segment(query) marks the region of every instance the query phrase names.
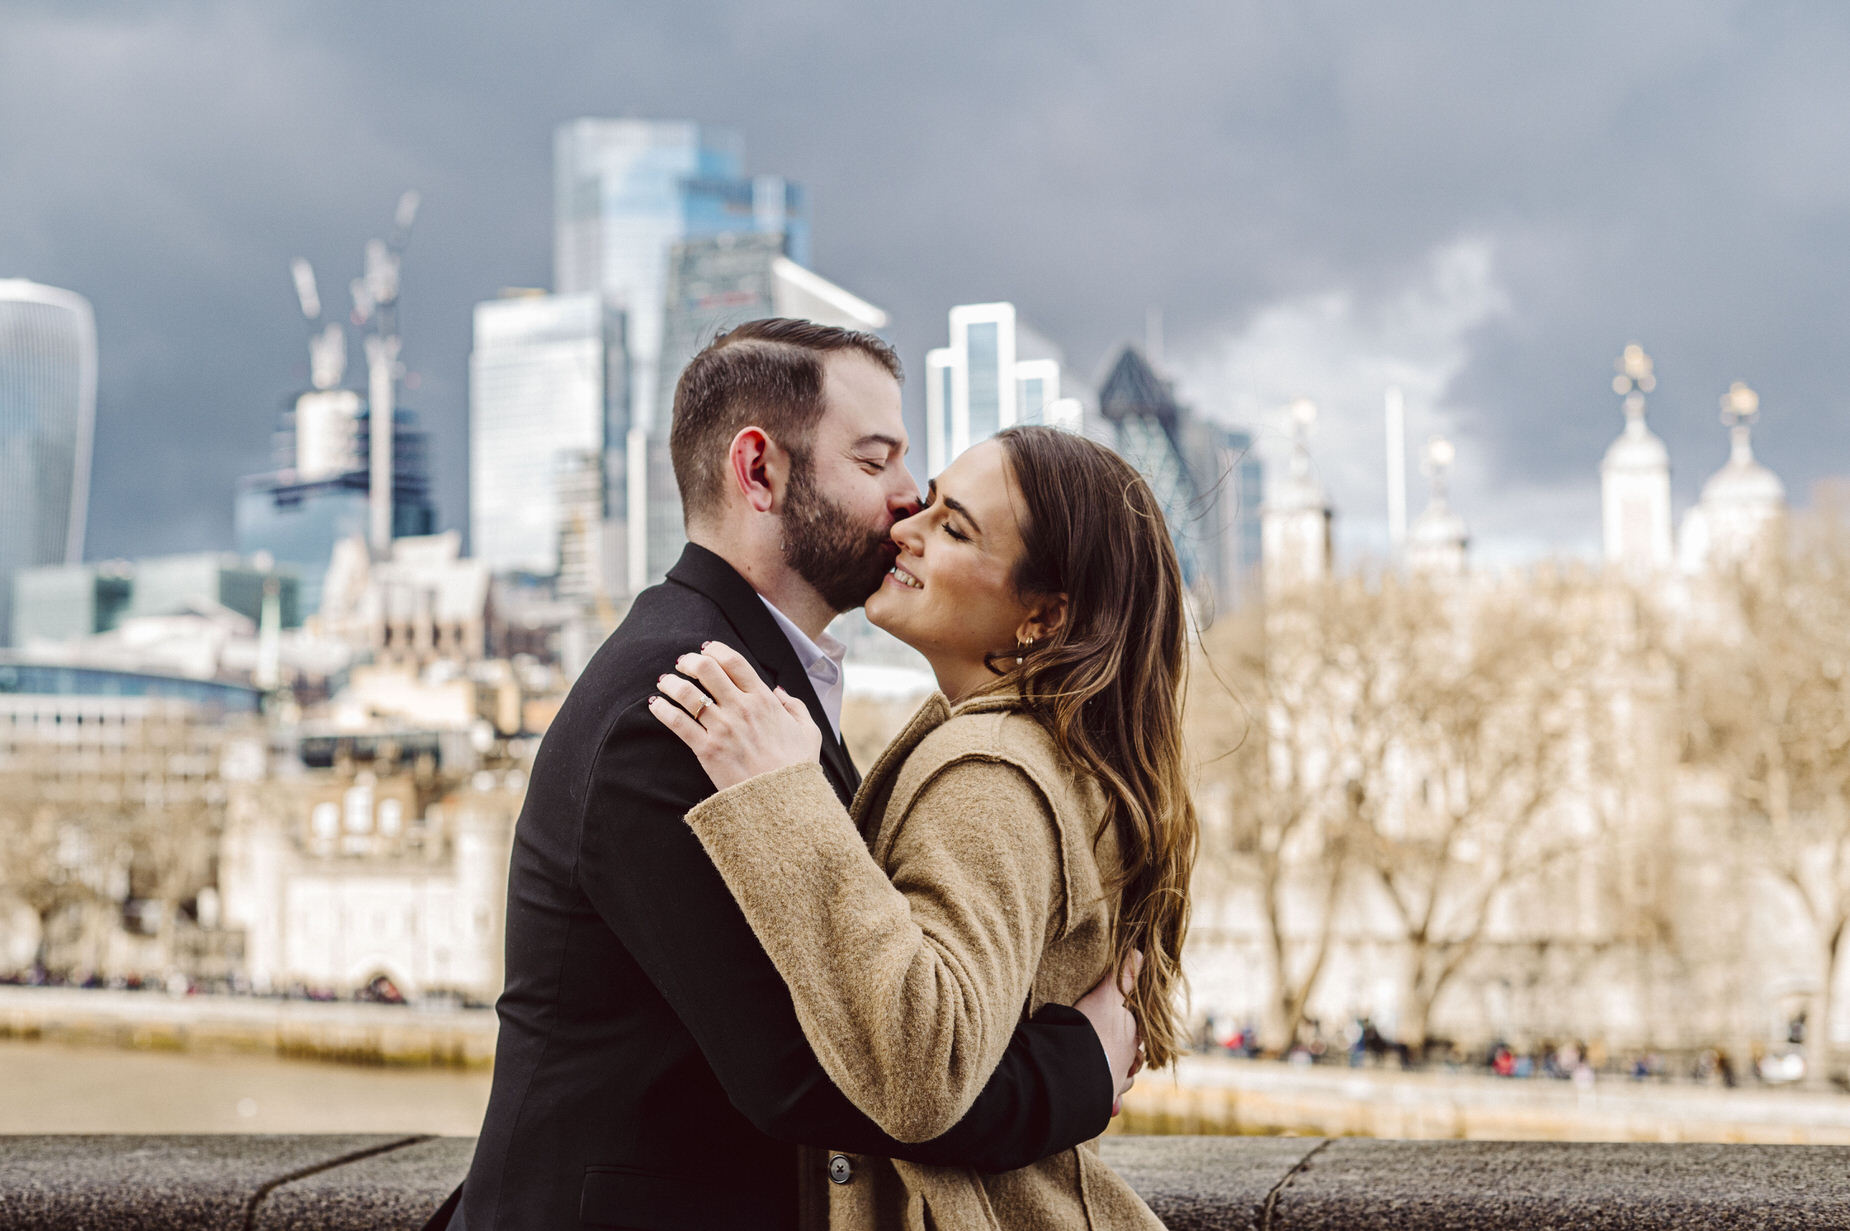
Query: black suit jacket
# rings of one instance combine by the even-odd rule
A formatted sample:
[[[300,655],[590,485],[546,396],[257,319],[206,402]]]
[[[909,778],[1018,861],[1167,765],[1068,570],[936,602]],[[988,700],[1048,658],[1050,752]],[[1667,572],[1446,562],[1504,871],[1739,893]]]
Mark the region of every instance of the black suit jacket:
[[[578,680],[542,743],[515,832],[508,895],[505,984],[491,1098],[452,1229],[564,1228],[578,1225],[714,1231],[795,1227],[798,1207],[798,1143],[997,1171],[1018,1167],[1097,1135],[1108,1125],[1113,1081],[1096,1036],[1076,1010],[1052,1006],[1019,1028],[1000,1067],[963,1121],[935,1142],[908,1145],[887,1137],[828,1081],[800,1030],[788,992],[683,817],[713,786],[691,752],[650,714],[645,702],[678,656],[713,638],[736,647],[766,679],[807,702],[824,736],[824,769],[845,801],[858,781],[787,639],[751,586],[719,556],[690,545],[664,583],[645,591]]]

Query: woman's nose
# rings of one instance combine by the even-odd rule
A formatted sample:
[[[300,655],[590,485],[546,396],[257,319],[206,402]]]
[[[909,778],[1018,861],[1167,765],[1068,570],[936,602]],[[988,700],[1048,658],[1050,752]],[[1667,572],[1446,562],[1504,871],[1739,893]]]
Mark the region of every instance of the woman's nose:
[[[921,554],[922,538],[922,528],[919,524],[920,514],[915,513],[895,522],[891,530],[891,536],[904,550],[916,554]]]

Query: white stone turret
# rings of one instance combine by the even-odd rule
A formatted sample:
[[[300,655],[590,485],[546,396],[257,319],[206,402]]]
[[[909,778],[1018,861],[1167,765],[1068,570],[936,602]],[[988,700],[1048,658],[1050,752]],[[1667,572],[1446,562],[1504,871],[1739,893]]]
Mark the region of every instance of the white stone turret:
[[[1431,484],[1428,505],[1413,524],[1409,533],[1406,556],[1409,569],[1417,573],[1447,577],[1462,576],[1466,569],[1469,533],[1463,518],[1450,507],[1447,497],[1447,477],[1455,456],[1455,448],[1441,436],[1429,440],[1422,469]]]
[[[1601,469],[1604,556],[1608,565],[1638,577],[1669,569],[1673,559],[1670,472],[1667,448],[1645,424],[1645,395],[1655,387],[1652,359],[1635,343],[1627,346],[1618,362],[1613,388],[1625,397],[1626,428],[1607,450]]]
[[[1753,458],[1750,429],[1758,416],[1759,396],[1743,382],[1735,382],[1722,400],[1723,420],[1730,428],[1731,448],[1729,460],[1705,483],[1699,502],[1684,518],[1679,555],[1682,567],[1689,572],[1713,571],[1747,563],[1768,545],[1784,518],[1786,507],[1783,481]]]
[[[1261,514],[1263,584],[1267,593],[1275,594],[1328,577],[1331,571],[1333,511],[1322,486],[1312,473],[1307,438],[1316,416],[1316,408],[1308,399],[1299,399],[1292,404],[1293,449],[1288,471],[1282,482],[1268,483],[1267,498]]]

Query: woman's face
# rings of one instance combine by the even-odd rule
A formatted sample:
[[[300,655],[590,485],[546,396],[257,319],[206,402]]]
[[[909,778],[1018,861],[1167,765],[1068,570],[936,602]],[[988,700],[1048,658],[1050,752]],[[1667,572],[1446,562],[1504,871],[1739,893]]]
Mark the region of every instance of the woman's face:
[[[992,676],[984,663],[985,655],[1015,646],[1019,630],[1034,612],[1016,593],[1012,580],[1023,550],[1019,516],[1021,497],[1001,445],[991,439],[964,452],[931,483],[925,505],[916,514],[893,525],[892,534],[900,549],[896,563],[865,607],[870,621],[920,651],[930,661],[943,689],[955,699]]]

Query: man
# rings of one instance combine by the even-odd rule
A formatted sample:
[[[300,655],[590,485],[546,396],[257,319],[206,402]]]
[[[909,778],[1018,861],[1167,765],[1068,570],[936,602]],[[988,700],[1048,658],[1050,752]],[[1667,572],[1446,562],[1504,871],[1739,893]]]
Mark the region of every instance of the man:
[[[1096,1136],[1106,1125],[1131,1055],[1119,1045],[1129,1014],[1102,984],[1079,1011],[1054,1005],[1019,1027],[1007,1056],[962,1122],[933,1143],[890,1140],[830,1084],[801,1033],[787,990],[682,817],[713,789],[692,753],[648,712],[646,702],[679,656],[714,638],[737,648],[763,677],[805,703],[824,733],[823,767],[845,802],[859,779],[839,739],[841,648],[822,631],[835,614],[860,605],[891,565],[890,525],[915,507],[916,489],[905,471],[897,357],[880,338],[800,321],[764,319],[726,333],[692,360],[677,384],[670,447],[691,543],[664,583],[643,593],[577,682],[540,749],[516,832],[509,887],[506,976],[491,1102],[451,1228],[794,1228],[826,1208],[826,1183],[853,1183],[851,1162],[797,1147],[829,1147],[941,1163],[1009,1170]]]

